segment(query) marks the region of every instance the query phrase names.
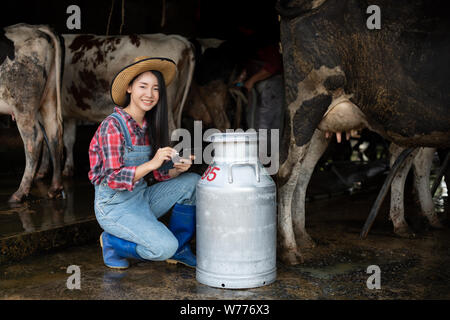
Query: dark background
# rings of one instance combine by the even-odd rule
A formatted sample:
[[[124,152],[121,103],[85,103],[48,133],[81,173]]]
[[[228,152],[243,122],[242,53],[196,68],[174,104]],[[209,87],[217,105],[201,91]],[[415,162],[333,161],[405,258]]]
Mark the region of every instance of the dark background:
[[[277,13],[275,9],[275,0],[262,1],[250,0],[230,0],[226,1],[204,0],[124,0],[124,23],[122,34],[135,34],[155,33],[178,34],[188,37],[216,38],[227,39],[232,38],[241,26],[264,32],[269,37],[277,36],[279,32]],[[2,3],[0,18],[0,28],[22,22],[33,24],[48,24],[60,33],[91,33],[105,36],[112,5],[114,3],[110,26],[110,35],[116,35],[120,33],[120,26],[122,22],[122,0],[45,0],[37,1],[9,0]],[[81,30],[69,30],[66,26],[67,19],[71,14],[66,13],[67,7],[73,4],[78,5],[81,10]],[[161,26],[163,2],[166,8],[165,25]]]

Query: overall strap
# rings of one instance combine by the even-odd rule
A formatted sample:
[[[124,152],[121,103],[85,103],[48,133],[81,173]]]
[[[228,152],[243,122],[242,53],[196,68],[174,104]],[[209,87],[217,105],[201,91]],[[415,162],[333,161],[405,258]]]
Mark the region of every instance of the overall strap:
[[[125,142],[126,146],[130,149],[133,147],[131,137],[127,126],[125,120],[117,113],[115,112],[110,115],[110,116],[114,117],[117,121],[118,120],[122,130],[123,136],[124,134]]]

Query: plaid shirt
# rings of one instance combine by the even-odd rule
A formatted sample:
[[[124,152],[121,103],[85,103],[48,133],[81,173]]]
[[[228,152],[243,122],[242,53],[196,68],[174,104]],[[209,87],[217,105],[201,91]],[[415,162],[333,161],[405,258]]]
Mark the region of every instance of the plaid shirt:
[[[93,137],[90,144],[89,151],[90,167],[91,169],[88,174],[90,181],[94,184],[100,184],[105,178],[109,187],[113,189],[132,191],[134,186],[133,179],[135,175],[136,166],[125,166],[123,156],[125,152],[125,139],[120,129],[120,125],[118,121],[112,117],[108,117],[101,123]],[[136,121],[128,114],[116,106],[114,111],[124,118],[130,134],[133,145],[149,145],[149,138],[147,132],[147,123],[144,118],[143,128],[140,128]],[[154,170],[153,173],[156,180],[161,181],[169,179],[168,172],[163,172],[160,170]]]

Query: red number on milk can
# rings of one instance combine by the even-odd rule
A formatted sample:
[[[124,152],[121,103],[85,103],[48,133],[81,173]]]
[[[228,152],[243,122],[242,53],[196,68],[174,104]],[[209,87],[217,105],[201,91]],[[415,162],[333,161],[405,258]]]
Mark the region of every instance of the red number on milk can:
[[[211,170],[211,166],[209,166],[204,173],[201,178],[202,180],[208,175],[210,170]]]
[[[213,171],[218,171],[221,169],[218,167],[213,167],[209,166],[202,176],[201,179],[203,180],[205,178],[209,181],[211,182],[212,181],[216,178],[217,174]]]
[[[207,179],[209,181],[213,181],[216,177],[217,176],[215,172],[213,171],[217,170],[220,171],[220,168],[216,167],[214,167],[209,173]],[[209,175],[212,174],[213,176],[211,179]]]

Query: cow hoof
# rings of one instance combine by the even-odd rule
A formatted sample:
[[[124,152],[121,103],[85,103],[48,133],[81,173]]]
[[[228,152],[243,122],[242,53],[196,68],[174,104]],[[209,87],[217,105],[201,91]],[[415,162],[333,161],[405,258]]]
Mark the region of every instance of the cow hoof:
[[[290,249],[292,250],[285,250],[281,253],[280,258],[283,263],[287,265],[295,265],[303,263],[304,261],[302,256],[298,250],[299,249],[294,250]]]
[[[394,233],[398,236],[402,238],[405,238],[412,239],[416,237],[416,234],[407,226],[401,226],[403,227],[396,228],[394,229]]]
[[[63,176],[68,177],[72,177],[74,174],[73,168],[70,168],[66,167],[65,169],[64,167],[63,173],[62,171]]]
[[[13,204],[16,203],[20,203],[22,201],[23,195],[21,196],[16,193],[15,193],[9,198],[8,202]]]
[[[298,245],[302,248],[314,248],[316,245],[314,241],[308,234],[296,238],[297,245]]]
[[[53,187],[49,189],[48,194],[48,198],[51,199],[64,198],[64,194],[63,187],[60,187],[54,188]]]

